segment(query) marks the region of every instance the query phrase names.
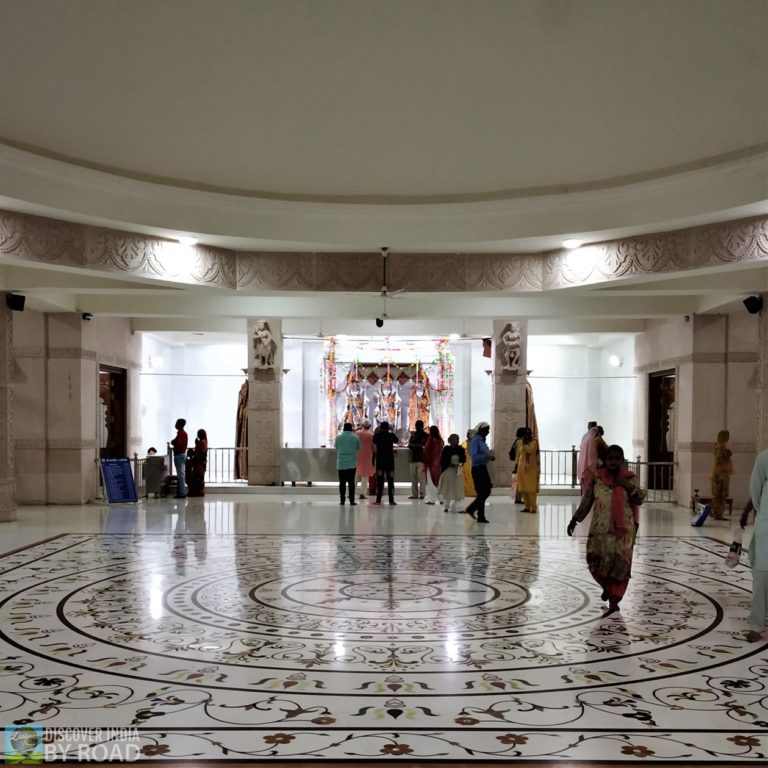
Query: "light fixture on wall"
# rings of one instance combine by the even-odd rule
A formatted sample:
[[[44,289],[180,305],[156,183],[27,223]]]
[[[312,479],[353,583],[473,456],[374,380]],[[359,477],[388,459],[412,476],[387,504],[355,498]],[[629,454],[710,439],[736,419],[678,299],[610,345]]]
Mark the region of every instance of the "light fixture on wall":
[[[623,366],[623,359],[617,355],[614,354],[609,356],[608,361],[610,366],[616,368]]]
[[[568,238],[563,241],[563,247],[570,250],[576,249],[580,247],[583,243],[582,239],[576,238]]]
[[[182,245],[190,247],[197,245],[198,241],[196,238],[189,236],[183,236],[178,238],[178,242]]]

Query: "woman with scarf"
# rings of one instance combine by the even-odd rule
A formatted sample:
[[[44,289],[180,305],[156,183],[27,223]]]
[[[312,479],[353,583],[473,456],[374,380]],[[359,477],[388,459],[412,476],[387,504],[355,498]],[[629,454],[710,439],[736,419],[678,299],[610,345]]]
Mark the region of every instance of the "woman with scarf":
[[[188,456],[186,464],[186,475],[188,490],[187,495],[193,497],[205,495],[205,474],[207,466],[207,457],[208,447],[207,434],[204,429],[198,429],[194,447],[188,450]]]
[[[568,535],[572,536],[577,524],[583,521],[589,512],[593,512],[587,541],[586,554],[587,564],[591,575],[603,590],[601,599],[610,603],[605,616],[619,610],[619,604],[625,593],[630,579],[634,544],[639,524],[639,507],[645,497],[638,485],[634,474],[625,468],[623,448],[612,444],[608,449],[604,466],[598,469],[586,491],[567,528]]]
[[[438,497],[438,487],[441,471],[441,465],[440,460],[444,445],[439,429],[435,424],[429,427],[429,435],[425,443],[423,455],[426,478],[426,486],[425,503],[432,505],[436,504]]]
[[[524,507],[523,512],[535,514],[538,510],[538,503],[537,499],[540,488],[540,451],[538,442],[533,436],[531,428],[525,428],[517,450],[517,488],[523,499]]]
[[[476,495],[474,484],[471,473],[471,462],[466,460],[462,467],[462,471],[464,487],[464,496],[467,497],[474,498]],[[474,429],[468,429],[466,435],[466,439],[461,443],[461,447],[465,450],[465,457],[469,458],[469,445],[474,433]]]

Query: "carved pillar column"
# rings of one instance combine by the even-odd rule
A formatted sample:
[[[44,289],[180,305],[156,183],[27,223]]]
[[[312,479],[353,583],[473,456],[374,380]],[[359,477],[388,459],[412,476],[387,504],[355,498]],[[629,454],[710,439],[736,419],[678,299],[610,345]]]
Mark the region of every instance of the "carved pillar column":
[[[759,312],[758,321],[757,379],[757,395],[756,399],[757,413],[757,437],[756,452],[760,453],[768,448],[768,307]]]
[[[249,374],[248,423],[248,485],[277,485],[280,480],[281,399],[282,395],[281,383],[283,348],[281,319],[273,318],[248,319],[248,354]]]
[[[507,455],[514,440],[516,431],[520,427],[526,425],[527,337],[527,320],[493,320],[493,357],[493,420],[491,426],[491,439],[497,458],[493,468],[496,486],[510,486],[513,466]]]
[[[8,522],[16,520],[16,489],[14,451],[13,416],[13,386],[12,382],[14,366],[12,343],[13,335],[12,312],[3,306],[3,316],[0,325],[0,490],[0,522]]]

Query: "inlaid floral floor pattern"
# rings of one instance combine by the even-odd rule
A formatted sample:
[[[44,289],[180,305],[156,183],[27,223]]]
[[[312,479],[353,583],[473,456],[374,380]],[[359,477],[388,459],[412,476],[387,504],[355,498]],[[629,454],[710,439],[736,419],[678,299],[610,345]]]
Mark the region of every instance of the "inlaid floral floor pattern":
[[[584,539],[495,536],[137,536],[69,534],[1,558],[0,708],[6,724],[101,728],[136,726],[146,758],[370,760],[401,755],[420,760],[502,760],[725,761],[764,762],[768,753],[768,648],[743,641],[752,583],[748,568],[725,569],[723,545],[699,539],[641,539],[636,548],[634,576],[620,613],[608,616],[584,565]]]

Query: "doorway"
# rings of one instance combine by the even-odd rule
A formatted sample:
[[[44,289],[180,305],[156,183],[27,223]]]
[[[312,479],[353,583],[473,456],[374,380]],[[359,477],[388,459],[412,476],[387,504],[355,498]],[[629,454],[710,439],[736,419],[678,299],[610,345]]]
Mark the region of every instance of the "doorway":
[[[117,458],[127,456],[127,370],[104,365],[99,367],[99,398],[98,407],[100,458]]]
[[[673,470],[676,420],[675,415],[676,385],[676,374],[674,369],[649,374],[648,391],[648,444],[648,489],[672,491],[673,486]]]

